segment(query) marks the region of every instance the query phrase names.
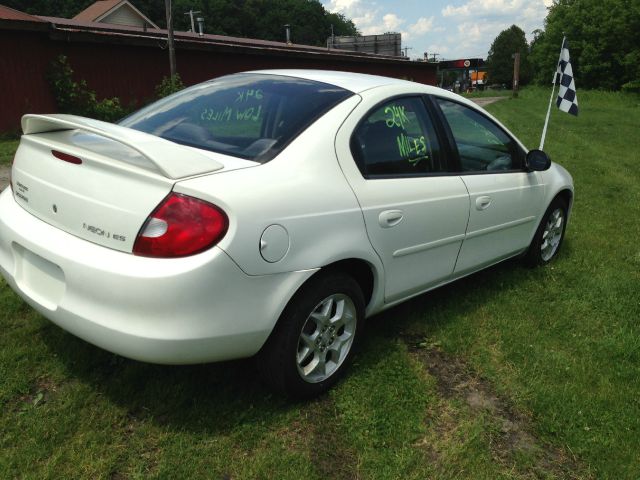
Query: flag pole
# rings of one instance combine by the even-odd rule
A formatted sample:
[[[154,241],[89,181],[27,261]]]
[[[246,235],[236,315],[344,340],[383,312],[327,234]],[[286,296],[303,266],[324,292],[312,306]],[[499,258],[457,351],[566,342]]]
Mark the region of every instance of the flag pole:
[[[548,106],[548,108],[543,129],[539,149],[543,150],[546,135],[550,114],[552,103],[554,95],[557,78],[557,71],[554,74],[552,90]]]
[[[558,71],[558,67],[556,67],[556,71],[554,73],[552,85],[552,90],[550,98],[547,112],[543,129],[539,149],[543,150],[550,114],[553,99],[556,85],[557,81]],[[563,40],[561,48],[560,55],[558,63],[559,64],[562,54],[562,49],[565,43],[566,37],[563,37]]]

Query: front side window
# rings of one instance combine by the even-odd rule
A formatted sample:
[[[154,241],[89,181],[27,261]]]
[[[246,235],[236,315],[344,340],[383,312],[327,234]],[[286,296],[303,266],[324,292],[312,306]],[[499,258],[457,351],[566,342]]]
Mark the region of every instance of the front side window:
[[[461,168],[463,172],[489,172],[518,170],[522,168],[524,153],[514,140],[492,121],[474,110],[458,103],[440,98],[435,98],[448,123],[454,138],[461,162]]]
[[[351,150],[360,170],[365,177],[397,175],[420,175],[440,171],[440,150],[433,126],[422,99],[418,97],[402,97],[385,103],[375,109],[365,117],[353,134],[351,141]]]
[[[155,103],[122,120],[119,124],[182,144],[265,163],[276,155],[300,133],[324,113],[354,93],[335,86],[315,81],[283,76],[259,74],[235,74],[193,86]]]

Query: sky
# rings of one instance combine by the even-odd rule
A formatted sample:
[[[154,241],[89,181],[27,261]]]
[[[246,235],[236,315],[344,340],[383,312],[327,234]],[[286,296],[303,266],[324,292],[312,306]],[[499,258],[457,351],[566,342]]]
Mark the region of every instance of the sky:
[[[523,29],[531,42],[533,30],[543,28],[543,23],[552,0],[403,0],[399,1],[385,0],[321,0],[327,10],[343,14],[353,21],[363,35],[380,34],[391,31],[402,33],[402,47],[412,47],[407,53],[411,58],[422,58],[425,52],[439,54],[438,59],[486,58],[491,43],[500,32],[514,24]]]

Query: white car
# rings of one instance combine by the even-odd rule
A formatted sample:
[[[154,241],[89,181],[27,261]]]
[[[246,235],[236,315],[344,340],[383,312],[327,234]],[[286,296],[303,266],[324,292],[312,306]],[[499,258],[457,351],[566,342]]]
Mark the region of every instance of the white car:
[[[574,196],[571,175],[539,150],[528,151],[500,122],[468,100],[438,88],[390,78],[342,72],[302,70],[268,70],[229,75],[188,88],[140,110],[116,125],[70,115],[26,115],[22,120],[23,135],[13,163],[11,185],[0,196],[0,269],[8,284],[34,308],[62,328],[102,348],[131,358],[154,363],[185,364],[257,356],[259,369],[272,387],[294,397],[313,396],[331,387],[342,374],[363,331],[364,319],[407,299],[511,257],[523,255],[533,264],[545,264],[558,253]]]

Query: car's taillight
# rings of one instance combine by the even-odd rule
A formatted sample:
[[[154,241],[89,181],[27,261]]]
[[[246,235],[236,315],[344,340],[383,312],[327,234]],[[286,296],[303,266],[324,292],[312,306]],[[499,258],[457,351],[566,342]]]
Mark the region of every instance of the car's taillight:
[[[220,241],[226,233],[228,228],[228,217],[221,209],[210,203],[183,194],[171,193],[160,204],[145,222],[134,244],[133,251],[135,255],[152,257],[171,258],[187,256],[201,252],[211,247]]]

